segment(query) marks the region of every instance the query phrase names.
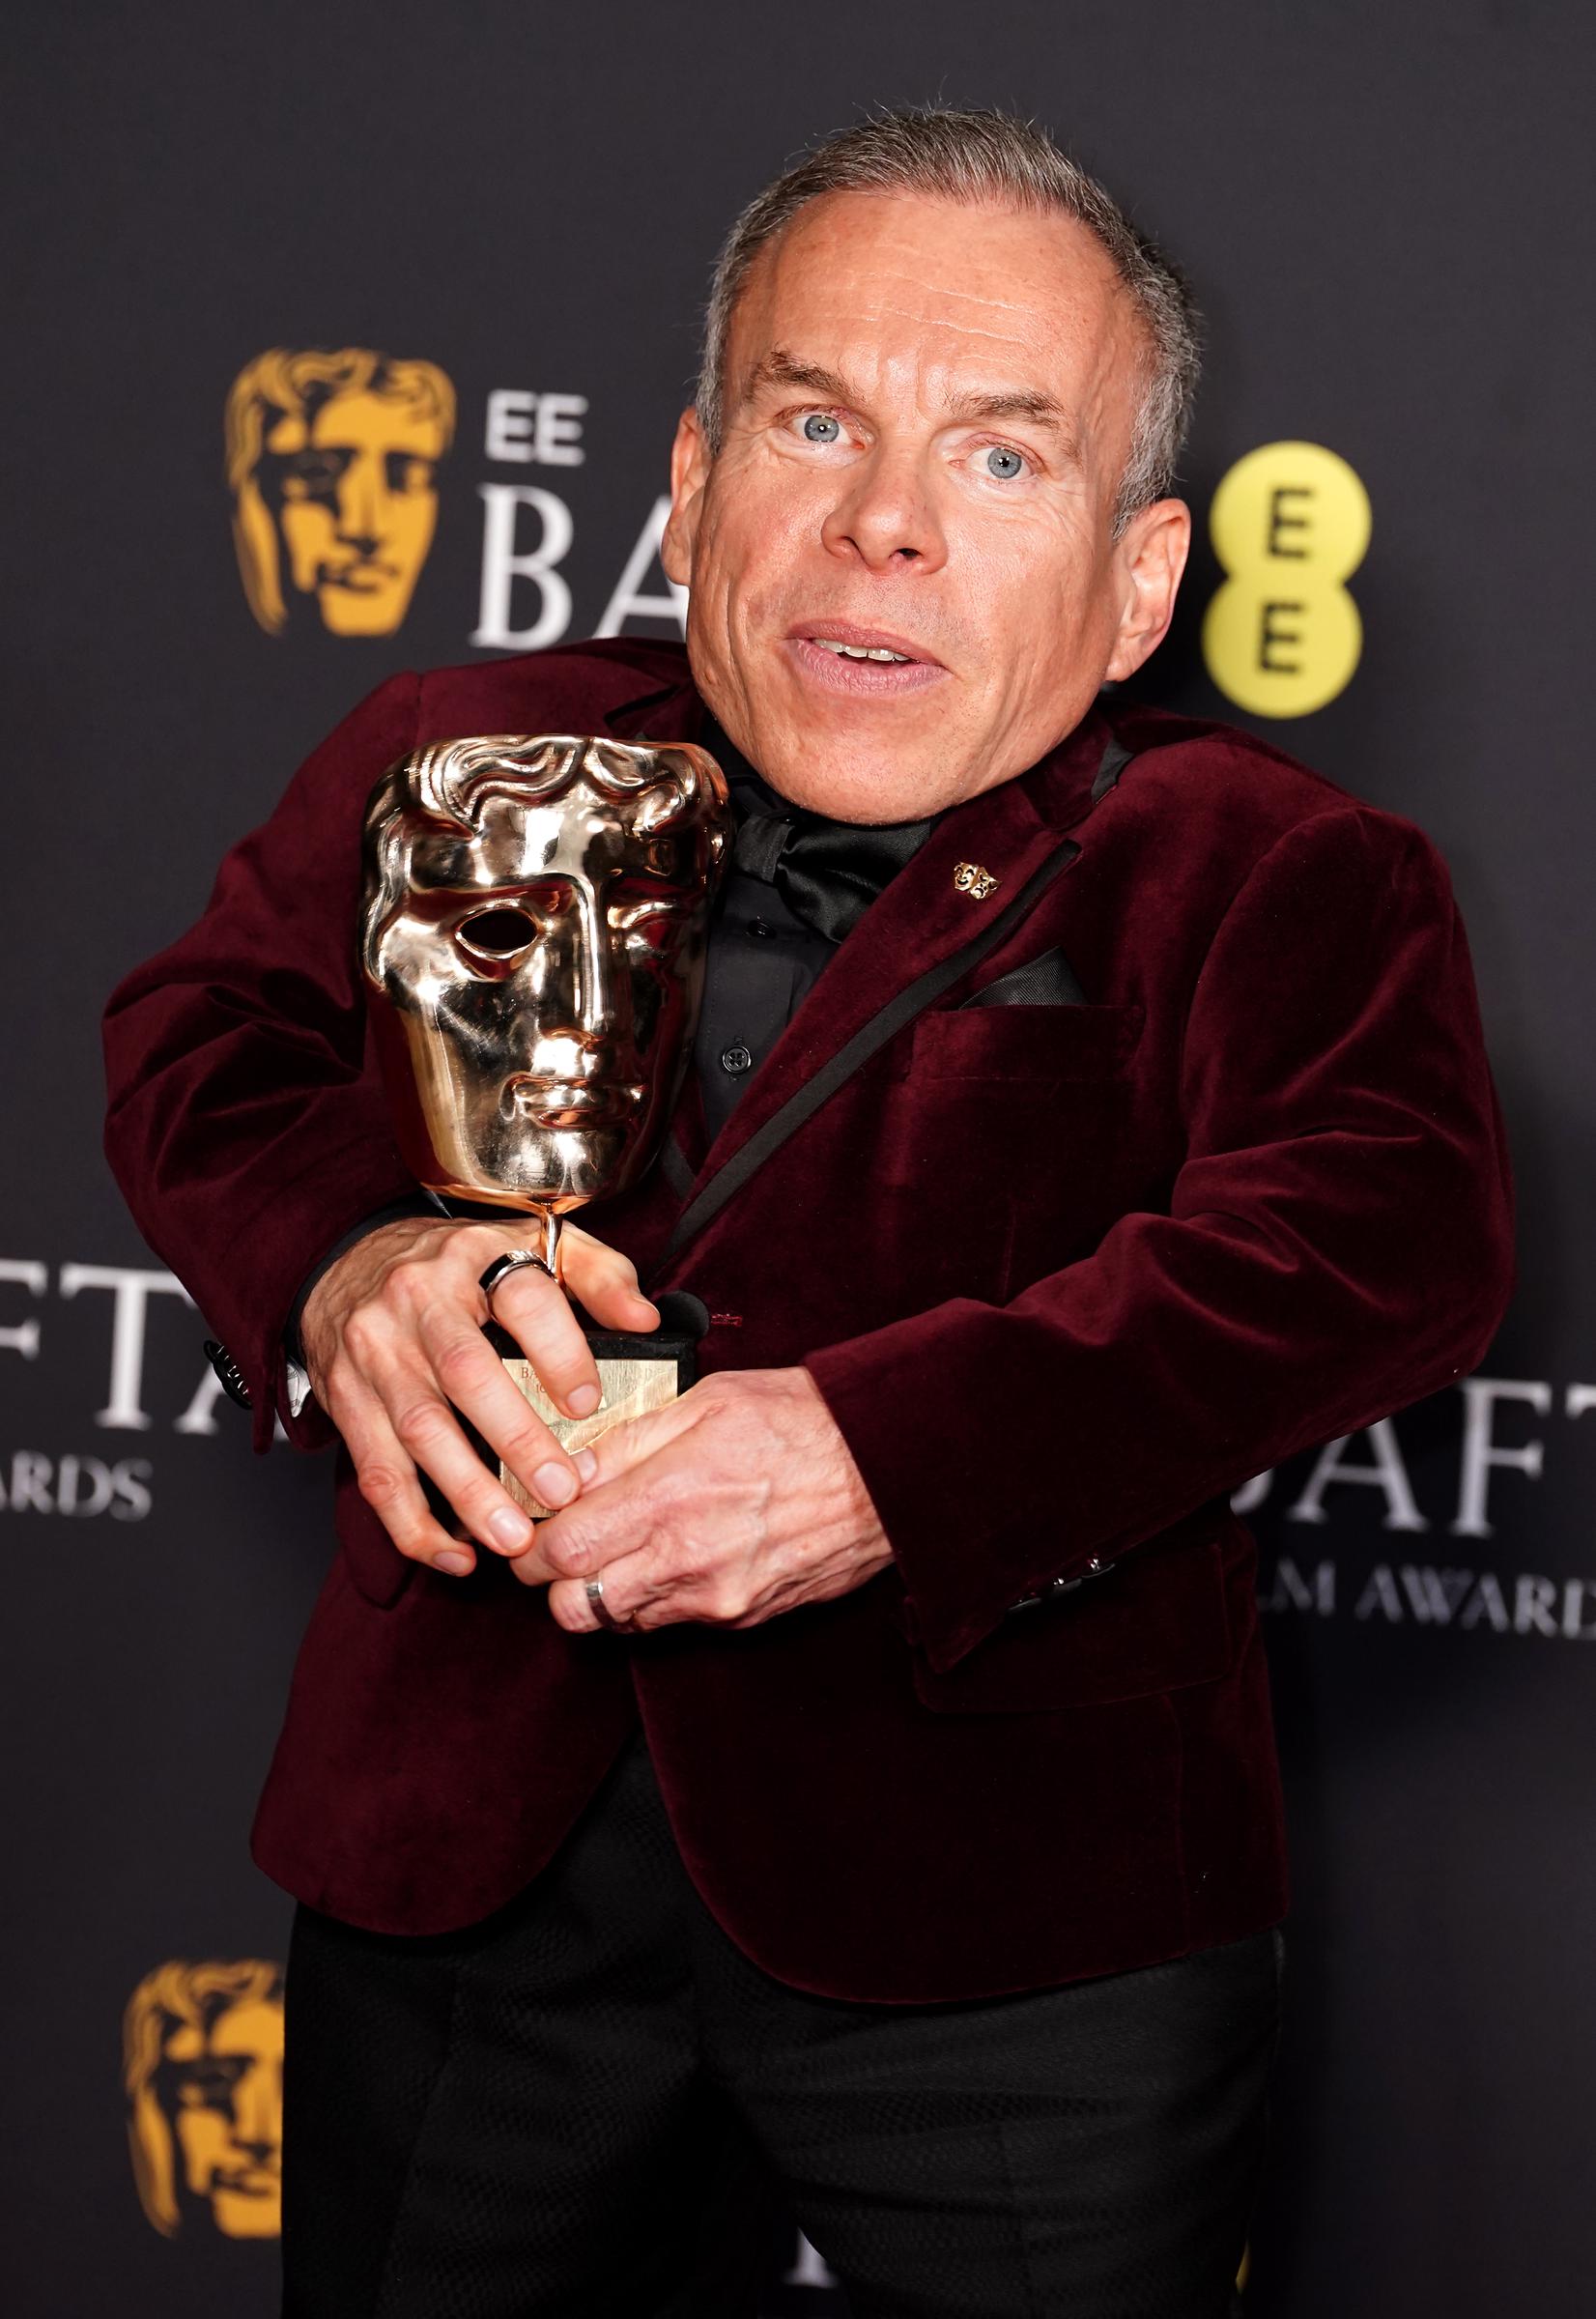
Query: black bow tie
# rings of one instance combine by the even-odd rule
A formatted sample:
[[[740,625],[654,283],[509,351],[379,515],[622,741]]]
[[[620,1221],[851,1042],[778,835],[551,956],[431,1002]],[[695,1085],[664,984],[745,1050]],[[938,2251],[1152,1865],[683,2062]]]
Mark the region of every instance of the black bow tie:
[[[934,825],[935,816],[909,822],[856,824],[833,819],[786,802],[770,788],[718,728],[704,741],[727,773],[739,824],[732,856],[737,870],[773,886],[793,915],[834,942],[841,942],[877,896],[919,848]]]

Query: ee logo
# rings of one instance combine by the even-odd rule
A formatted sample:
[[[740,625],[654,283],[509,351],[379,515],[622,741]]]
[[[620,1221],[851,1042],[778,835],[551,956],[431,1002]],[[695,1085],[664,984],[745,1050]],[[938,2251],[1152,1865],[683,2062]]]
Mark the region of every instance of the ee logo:
[[[1346,461],[1323,446],[1303,442],[1279,442],[1255,448],[1229,470],[1214,495],[1210,515],[1211,543],[1227,577],[1209,604],[1203,626],[1203,654],[1212,680],[1231,701],[1254,714],[1282,719],[1308,714],[1336,697],[1350,681],[1359,660],[1363,631],[1356,607],[1345,585],[1366,555],[1371,533],[1371,503],[1360,478]]]

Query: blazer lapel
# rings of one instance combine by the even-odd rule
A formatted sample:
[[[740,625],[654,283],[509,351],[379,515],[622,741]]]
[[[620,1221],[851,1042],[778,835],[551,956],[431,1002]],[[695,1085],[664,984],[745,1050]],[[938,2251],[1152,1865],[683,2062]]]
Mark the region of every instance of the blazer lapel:
[[[669,1173],[675,1189],[693,1170],[683,1209],[698,1201],[717,1175],[884,1007],[996,920],[1059,846],[1067,830],[1092,811],[1094,784],[1114,742],[1106,721],[1095,706],[1070,735],[1028,773],[977,794],[948,811],[919,850],[869,907],[806,995],[717,1138],[705,1148],[702,1105],[692,1071],[670,1131],[678,1150]],[[660,743],[696,741],[702,727],[703,705],[690,685],[617,707],[607,722],[623,737]],[[983,892],[983,880],[955,875],[966,864],[994,881]]]

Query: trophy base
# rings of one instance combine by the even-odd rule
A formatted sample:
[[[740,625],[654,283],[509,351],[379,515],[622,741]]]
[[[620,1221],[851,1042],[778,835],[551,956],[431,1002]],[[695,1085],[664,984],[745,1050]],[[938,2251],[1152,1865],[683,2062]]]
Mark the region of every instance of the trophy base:
[[[485,1331],[512,1381],[569,1454],[590,1445],[617,1423],[669,1404],[695,1383],[696,1344],[702,1331],[692,1306],[702,1308],[698,1299],[680,1298],[689,1310],[677,1313],[675,1297],[662,1300],[662,1327],[648,1333],[584,1330],[598,1370],[603,1397],[598,1408],[586,1417],[571,1417],[556,1410],[519,1345],[504,1330],[491,1323]],[[536,1521],[557,1510],[542,1502],[499,1460],[498,1476],[509,1497]]]

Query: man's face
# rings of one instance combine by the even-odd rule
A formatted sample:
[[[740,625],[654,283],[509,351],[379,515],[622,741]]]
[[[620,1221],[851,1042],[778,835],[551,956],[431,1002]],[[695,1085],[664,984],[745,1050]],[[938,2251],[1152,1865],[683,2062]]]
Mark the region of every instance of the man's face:
[[[438,421],[394,400],[354,392],[322,402],[309,421],[284,416],[267,436],[261,472],[262,489],[277,516],[286,554],[287,579],[295,592],[317,596],[325,626],[338,636],[389,634],[403,618],[432,540],[437,515],[436,472],[444,445]]]
[[[733,315],[726,370],[726,440],[713,459],[690,411],[677,433],[665,568],[691,587],[687,644],[696,681],[726,730],[782,794],[836,817],[871,822],[917,817],[1023,772],[1078,723],[1101,683],[1137,668],[1166,630],[1189,538],[1188,511],[1173,500],[1140,511],[1116,542],[1112,520],[1142,379],[1143,332],[1106,254],[1075,220],[900,196],[847,193],[813,202],[755,262]],[[895,660],[846,658],[841,646],[898,653]]]
[[[543,799],[487,798],[473,831],[422,827],[412,848],[410,894],[382,929],[373,1013],[402,1149],[420,1182],[501,1205],[567,1207],[624,1188],[646,1162],[678,1087],[701,980],[721,806],[659,829],[673,784],[625,796],[579,776],[561,795]]]
[[[187,2023],[172,2029],[162,2056],[169,2079],[173,2122],[188,2191],[211,2202],[216,2228],[233,2237],[274,2237],[280,2228],[283,2018],[281,2005],[261,2000],[228,2007],[218,2016],[208,2036]]]

